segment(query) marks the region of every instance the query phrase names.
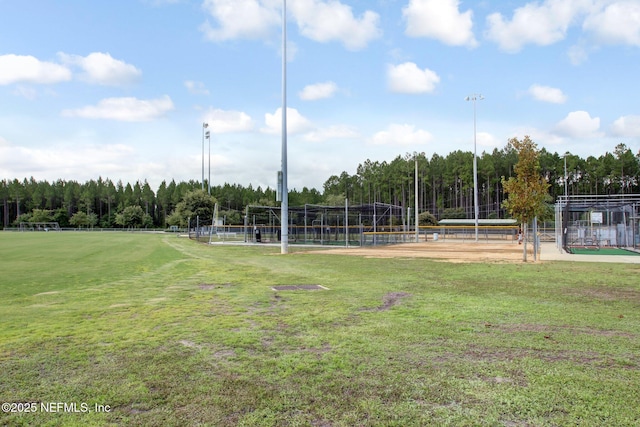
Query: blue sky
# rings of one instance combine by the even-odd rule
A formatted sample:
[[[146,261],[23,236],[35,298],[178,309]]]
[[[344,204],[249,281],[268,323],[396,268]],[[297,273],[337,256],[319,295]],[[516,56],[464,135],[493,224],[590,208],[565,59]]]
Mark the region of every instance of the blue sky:
[[[479,93],[485,98],[476,102],[478,154],[505,146],[509,138],[530,135],[538,145],[552,152],[600,156],[622,142],[638,153],[640,141],[640,0],[457,1],[451,0],[288,0],[288,188],[318,188],[333,174],[353,173],[365,159],[384,161],[413,151],[444,155],[456,150],[473,151],[473,103],[464,98]],[[211,171],[213,185],[226,182],[274,188],[280,164],[281,70],[281,0],[0,0],[0,179],[74,180],[83,181],[100,177],[131,182],[147,180],[155,190],[161,181],[201,179],[203,122],[211,133]]]

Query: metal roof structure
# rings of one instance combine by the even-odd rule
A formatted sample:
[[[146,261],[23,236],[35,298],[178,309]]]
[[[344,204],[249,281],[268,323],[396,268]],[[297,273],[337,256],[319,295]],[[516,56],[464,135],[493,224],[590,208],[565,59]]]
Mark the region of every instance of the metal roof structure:
[[[478,219],[478,226],[508,226],[517,225],[517,219]],[[474,226],[476,221],[472,218],[473,219],[443,219],[438,222],[439,225],[462,226]]]

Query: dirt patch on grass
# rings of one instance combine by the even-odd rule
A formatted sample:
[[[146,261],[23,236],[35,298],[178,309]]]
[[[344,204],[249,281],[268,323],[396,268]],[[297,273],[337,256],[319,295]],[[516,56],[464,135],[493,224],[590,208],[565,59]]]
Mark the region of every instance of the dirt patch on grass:
[[[398,304],[401,299],[406,298],[411,296],[411,294],[402,292],[393,292],[386,294],[383,298],[382,305],[375,308],[364,309],[361,311],[383,311],[388,310],[392,307]]]
[[[557,325],[523,324],[500,324],[498,325],[486,324],[485,327],[495,329],[503,332],[510,333],[528,332],[541,333],[547,339],[553,334],[565,333],[590,335],[595,336],[635,338],[639,335],[621,331],[568,326]]]
[[[629,289],[609,287],[602,286],[597,288],[592,287],[580,288],[572,288],[565,291],[568,295],[583,297],[590,299],[593,299],[607,301],[617,301],[622,300],[640,303],[640,291]]]
[[[358,256],[373,258],[427,258],[451,262],[459,262],[510,263],[522,262],[523,256],[523,246],[507,241],[499,243],[471,242],[438,242],[411,243],[370,247],[341,248],[323,249],[309,252],[321,254],[336,254]],[[533,261],[532,245],[528,245],[527,260]]]
[[[211,290],[219,288],[228,287],[233,286],[229,283],[222,284],[208,283],[202,283],[197,286],[201,290]]]
[[[449,364],[455,364],[472,362],[477,363],[510,363],[524,359],[539,360],[551,363],[571,363],[599,368],[621,368],[629,370],[640,370],[640,359],[635,355],[627,355],[624,361],[605,354],[587,351],[557,350],[544,350],[505,348],[488,348],[472,345],[460,353],[452,353],[446,352],[434,357],[432,361],[436,363]]]

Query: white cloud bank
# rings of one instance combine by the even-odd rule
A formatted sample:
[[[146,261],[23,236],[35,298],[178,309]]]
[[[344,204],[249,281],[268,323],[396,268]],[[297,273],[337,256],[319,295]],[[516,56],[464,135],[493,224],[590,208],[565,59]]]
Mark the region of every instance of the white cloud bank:
[[[596,117],[592,118],[588,112],[584,111],[576,111],[570,113],[556,125],[555,129],[556,133],[565,136],[576,138],[590,138],[602,136],[603,135],[599,132],[600,124],[600,118]]]
[[[206,11],[217,23],[217,27],[213,27],[207,20],[200,28],[208,40],[215,41],[221,41],[240,38],[245,39],[261,39],[269,36],[274,28],[278,26],[281,21],[280,14],[278,10],[265,4],[265,1],[253,0],[204,0],[203,7]]]
[[[78,66],[82,71],[79,77],[81,80],[93,84],[113,86],[117,86],[129,84],[135,82],[143,73],[134,66],[123,61],[114,58],[108,53],[94,52],[85,57],[63,53],[57,53],[62,63],[69,66]]]
[[[440,78],[434,71],[427,69],[419,69],[415,63],[411,62],[407,62],[396,66],[390,64],[387,69],[388,88],[393,92],[411,94],[430,93],[434,91],[436,85],[440,82]]]
[[[436,39],[447,45],[474,47],[478,44],[473,33],[473,12],[469,10],[461,14],[459,10],[460,0],[410,0],[409,4],[401,10],[406,21],[405,35],[412,37],[423,37]]]
[[[354,15],[351,7],[335,0],[330,1],[312,0],[298,0],[291,3],[290,8],[302,35],[317,42],[325,42],[336,41],[341,42],[348,50],[358,50],[367,46],[369,42],[380,37],[382,32],[379,28],[380,17],[377,13],[367,10],[359,18]]]
[[[108,98],[101,100],[96,106],[87,106],[77,109],[70,109],[62,111],[62,116],[67,117],[76,117],[92,119],[105,119],[129,122],[137,122],[150,121],[158,118],[175,108],[170,97],[166,95],[160,98],[148,100],[140,100],[132,97],[114,98]]]
[[[318,83],[314,84],[305,86],[302,91],[299,92],[299,97],[303,100],[316,100],[330,98],[334,96],[338,89],[336,83],[329,81],[330,82]]]
[[[418,129],[416,130],[414,125],[404,124],[391,124],[386,130],[378,132],[371,137],[371,142],[375,145],[393,145],[402,146],[423,145],[433,141],[433,136],[427,131]]]
[[[58,53],[61,64],[40,60],[32,56],[23,56],[11,54],[0,56],[0,85],[7,85],[17,83],[46,84],[53,84],[73,80],[73,66],[81,69],[79,79],[88,83],[93,84],[117,86],[132,83],[142,75],[141,71],[134,66],[112,57],[109,53],[94,52],[85,57],[63,53]]]
[[[189,93],[196,95],[209,95],[210,93],[208,89],[206,87],[203,82],[187,80],[184,83],[185,88],[187,89]]]
[[[315,0],[298,0],[288,5],[288,9],[303,36],[315,41],[324,43],[334,41],[341,42],[348,50],[358,50],[367,46],[369,42],[381,36],[379,25],[380,18],[378,14],[368,10],[358,17],[354,15],[351,7],[336,0],[327,1]],[[281,26],[281,2],[270,0],[204,0],[203,7],[215,22],[213,26],[208,20],[200,28],[207,40],[218,41],[237,39],[262,39],[270,37]]]
[[[571,1],[561,0],[547,0],[541,3],[532,2],[516,9],[511,20],[506,19],[501,13],[490,14],[487,18],[488,29],[485,35],[488,39],[497,43],[502,50],[512,53],[520,51],[524,45],[529,44],[544,46],[555,43],[565,38],[569,27],[579,15],[588,9],[590,1],[575,0]]]
[[[540,85],[534,84],[529,89],[529,94],[536,100],[550,103],[561,104],[565,103],[568,97],[559,89],[547,86]]]
[[[10,54],[0,56],[0,85],[8,85],[16,83],[47,84],[51,84],[69,81],[72,79],[72,72],[66,67],[52,62],[42,61],[32,56],[25,56]]]
[[[640,46],[640,3],[636,0],[629,0],[625,1],[619,1],[609,4],[605,7],[590,14],[585,20],[583,24],[583,29],[593,34],[598,42],[612,44],[622,44],[634,46]]]
[[[596,43],[640,46],[640,3],[636,0],[615,1],[611,0],[547,0],[540,2],[530,2],[516,9],[510,19],[499,13],[490,14],[486,19],[487,29],[485,33],[486,38],[497,43],[502,50],[515,54],[528,44],[543,46],[551,45],[565,39],[571,26],[581,26],[584,32],[591,35]],[[568,51],[574,63],[580,63],[579,57],[586,54],[583,46],[574,46]]]
[[[627,137],[640,137],[640,116],[636,115],[630,115],[621,117],[614,121],[611,129],[612,133],[616,136]]]
[[[227,111],[219,109],[211,109],[205,116],[203,121],[208,123],[210,131],[216,134],[242,132],[247,132],[253,130],[254,126],[253,121],[249,115],[243,112],[235,111]]]
[[[290,135],[303,133],[313,129],[313,123],[303,116],[295,109],[287,107],[287,133]],[[282,108],[278,108],[274,114],[266,113],[265,116],[265,120],[266,128],[262,128],[261,131],[268,134],[280,134],[282,130]]]

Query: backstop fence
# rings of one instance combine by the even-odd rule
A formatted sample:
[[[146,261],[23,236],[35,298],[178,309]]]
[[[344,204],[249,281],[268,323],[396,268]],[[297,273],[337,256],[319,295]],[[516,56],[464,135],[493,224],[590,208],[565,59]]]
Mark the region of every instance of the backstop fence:
[[[289,217],[288,238],[290,244],[333,246],[370,246],[413,242],[431,240],[470,241],[475,240],[475,227],[471,225],[454,225],[420,226],[417,231],[410,210],[405,211],[401,206],[379,203],[349,206],[346,202],[344,206],[307,205],[300,207],[289,207]],[[244,224],[226,224],[226,218],[191,218],[189,222],[189,237],[205,243],[240,242],[275,243],[280,241],[281,225],[281,213],[279,207],[248,205],[242,215]],[[518,226],[499,224],[497,225],[479,225],[478,230],[478,240],[489,241],[513,242],[517,240]]]
[[[307,205],[300,207],[289,207],[288,239],[290,244],[299,244],[360,246],[400,240],[407,241],[405,237],[385,237],[383,233],[399,233],[408,231],[407,217],[402,207],[394,205],[376,203],[371,205],[337,206]],[[281,225],[281,212],[279,207],[249,205],[245,208],[243,225],[227,225],[222,218],[190,218],[189,223],[189,237],[204,242],[242,241],[246,242],[271,243],[280,241]]]

